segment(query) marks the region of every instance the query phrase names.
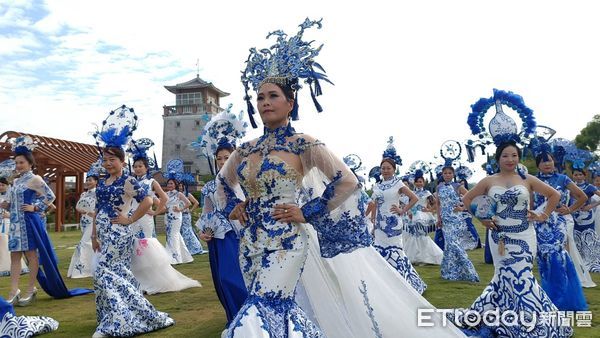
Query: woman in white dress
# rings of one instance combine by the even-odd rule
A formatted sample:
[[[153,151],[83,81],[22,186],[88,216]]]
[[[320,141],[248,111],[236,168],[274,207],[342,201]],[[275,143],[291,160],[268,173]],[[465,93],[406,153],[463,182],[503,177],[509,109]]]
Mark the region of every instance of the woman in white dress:
[[[191,205],[190,201],[185,196],[185,195],[177,190],[177,182],[174,178],[170,178],[167,182],[167,205],[166,203],[167,211],[165,218],[166,220],[166,229],[167,233],[166,240],[166,249],[171,258],[171,264],[179,264],[192,262],[193,258],[186,246],[181,234],[182,216],[182,211]]]
[[[164,211],[167,200],[167,196],[158,183],[159,182],[148,176],[149,166],[145,150],[136,149],[133,153],[134,159],[133,170],[139,184],[158,205],[156,210],[151,209],[132,225],[134,236],[131,269],[141,288],[145,293],[152,294],[179,291],[193,287],[199,287],[200,283],[182,274],[171,266],[171,255],[154,235],[155,231],[154,216]],[[137,201],[133,200],[133,211],[138,205]]]
[[[80,224],[80,228],[82,232],[82,238],[76,247],[72,257],[67,276],[71,278],[82,278],[91,277],[93,273],[92,268],[92,264],[93,252],[91,240],[92,229],[91,225],[92,221],[95,216],[96,204],[96,188],[98,181],[98,174],[90,171],[87,176],[84,185],[85,190],[81,195],[76,205],[76,209],[81,215]]]
[[[380,167],[383,180],[373,186],[372,202],[376,207],[371,217],[374,227],[374,246],[385,259],[422,295],[427,286],[413,267],[409,259],[404,252],[402,240],[402,230],[404,226],[402,218],[414,205],[418,200],[417,196],[402,182],[401,178],[395,175],[396,165],[401,161],[393,145],[393,138],[390,137],[387,148],[384,152]],[[402,194],[408,196],[409,201],[400,207],[400,199]]]
[[[440,265],[443,258],[443,252],[431,238],[429,234],[435,226],[436,219],[428,205],[428,201],[434,196],[428,190],[424,189],[425,183],[422,170],[417,170],[414,177],[415,195],[420,199],[411,210],[412,218],[407,230],[403,235],[404,245],[404,250],[407,256],[413,264],[425,264]]]

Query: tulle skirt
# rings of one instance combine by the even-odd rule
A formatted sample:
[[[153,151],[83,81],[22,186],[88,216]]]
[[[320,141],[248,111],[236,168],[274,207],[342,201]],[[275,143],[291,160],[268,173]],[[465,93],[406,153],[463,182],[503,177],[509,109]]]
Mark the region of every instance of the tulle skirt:
[[[199,282],[185,276],[171,266],[171,258],[166,250],[156,238],[149,238],[137,239],[134,239],[134,248],[132,256],[131,269],[142,290],[149,294],[153,294],[178,291],[193,287],[201,287]]]

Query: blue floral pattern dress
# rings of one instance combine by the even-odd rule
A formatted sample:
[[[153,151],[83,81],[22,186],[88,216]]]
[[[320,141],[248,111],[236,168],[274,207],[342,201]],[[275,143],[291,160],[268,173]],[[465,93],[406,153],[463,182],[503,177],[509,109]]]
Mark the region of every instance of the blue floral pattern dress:
[[[580,209],[572,213],[575,224],[574,227],[574,237],[577,248],[583,260],[583,263],[589,271],[595,273],[600,272],[600,237],[595,230],[595,222],[594,209],[587,211],[583,211],[580,207]],[[582,183],[576,183],[578,187],[583,190],[588,197],[588,201],[584,205],[584,207],[591,203],[591,197],[595,195],[597,188],[589,183],[584,182]],[[570,202],[571,206],[575,202],[571,200]]]
[[[186,208],[182,213],[182,223],[180,231],[185,244],[187,248],[191,255],[196,255],[205,253],[199,240],[193,230],[192,223],[192,217],[189,208]]]
[[[47,209],[47,205],[53,201],[55,196],[49,186],[44,182],[40,176],[34,175],[30,170],[15,180],[11,189],[10,219],[9,242],[9,251],[26,251],[38,249],[38,245],[35,240],[33,227],[37,227],[40,232],[47,232],[38,213],[32,212],[25,212],[20,209],[23,204],[31,204],[37,207],[39,211],[43,211]]]
[[[165,313],[156,310],[152,304],[143,296],[138,283],[130,269],[133,246],[133,232],[130,226],[111,223],[110,219],[120,214],[127,215],[134,199],[140,203],[146,196],[146,191],[142,189],[135,178],[123,174],[110,185],[106,185],[104,180],[100,181],[96,190],[97,204],[96,227],[98,239],[101,247],[98,264],[94,273],[94,287],[96,295],[97,331],[103,334],[113,336],[132,336],[157,330],[174,324],[173,320]]]
[[[241,231],[240,248],[240,265],[248,291],[248,298],[229,326],[227,337],[304,337],[324,337],[319,328],[311,321],[295,301],[295,292],[307,255],[308,236],[305,224],[277,221],[272,215],[275,205],[285,203],[294,204],[304,181],[314,174],[328,182],[323,194],[305,204],[301,209],[304,217],[318,232],[321,255],[330,257],[370,244],[369,234],[358,230],[365,224],[357,225],[357,219],[364,220],[364,215],[354,215],[349,212],[339,212],[349,196],[359,196],[360,192],[357,179],[342,161],[331,155],[322,143],[302,134],[296,134],[289,125],[272,130],[266,129],[264,135],[257,140],[244,144],[232,154],[218,176],[216,198],[220,207],[229,201],[228,195],[239,193],[240,185],[246,200],[246,209],[249,219]],[[302,164],[300,169],[293,161],[299,158]],[[316,180],[317,185],[325,182]]]
[[[460,241],[462,235],[467,231],[463,216],[461,212],[455,212],[454,208],[458,206],[461,202],[457,191],[460,183],[443,183],[438,186],[438,197],[440,202],[442,225],[442,229],[444,240],[444,254],[441,265],[441,278],[449,280],[462,280],[475,282],[479,282],[479,277],[474,267]]]
[[[567,241],[567,225],[565,217],[554,211],[546,222],[534,222],[537,238],[537,258],[541,279],[541,285],[552,301],[561,311],[583,311],[588,309],[581,283],[577,274],[573,261],[565,249]],[[561,194],[559,205],[567,205],[569,192],[567,186],[573,181],[565,175],[555,173],[548,175],[537,174],[539,178]],[[539,193],[534,193],[534,209],[541,214],[547,205],[547,199]]]
[[[493,257],[495,271],[492,280],[471,306],[470,310],[483,315],[489,311],[499,311],[500,316],[504,312],[511,311],[524,318],[526,323],[534,323],[530,325],[513,325],[510,318],[506,321],[499,321],[498,325],[487,326],[483,324],[470,330],[476,330],[481,336],[490,337],[569,337],[572,333],[572,328],[567,326],[561,327],[558,320],[550,320],[552,315],[556,318],[558,310],[536,280],[533,274],[533,261],[536,250],[536,234],[533,224],[528,221],[527,214],[530,204],[530,190],[522,184],[508,188],[501,186],[492,186],[487,194],[498,203],[495,222],[499,229],[498,231],[490,231],[489,240]]]
[[[420,277],[412,265],[409,259],[404,252],[403,247],[402,236],[404,224],[402,217],[395,214],[390,211],[391,205],[399,205],[401,194],[399,190],[405,186],[402,182],[400,178],[395,176],[388,180],[383,181],[374,186],[372,197],[377,206],[376,221],[374,225],[374,246],[378,251],[388,262],[393,267],[402,275],[416,291],[422,294],[428,286],[425,283]]]
[[[71,278],[83,278],[92,276],[92,262],[93,252],[91,240],[93,218],[86,214],[82,214],[80,220],[80,226],[82,233],[82,238],[76,247],[72,257],[67,276]],[[96,190],[95,188],[82,193],[77,203],[76,208],[85,212],[92,212],[96,210]]]
[[[10,224],[10,214],[9,210],[0,208],[0,276],[10,276],[11,262],[10,253],[8,249],[8,240]],[[0,203],[5,201],[10,203],[10,187],[5,193],[0,192]],[[26,265],[23,257],[22,259],[22,268],[21,273],[25,273],[30,272]]]

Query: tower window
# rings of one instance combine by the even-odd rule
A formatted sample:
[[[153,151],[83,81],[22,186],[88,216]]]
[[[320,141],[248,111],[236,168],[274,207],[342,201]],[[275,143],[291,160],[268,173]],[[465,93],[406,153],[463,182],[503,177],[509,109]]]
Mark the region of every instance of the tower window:
[[[176,121],[176,127],[180,127],[180,121]]]
[[[198,126],[200,126],[200,121],[196,120],[198,121],[195,121],[195,125]]]
[[[181,147],[181,145],[180,144],[176,144],[175,147],[177,151],[180,151]]]

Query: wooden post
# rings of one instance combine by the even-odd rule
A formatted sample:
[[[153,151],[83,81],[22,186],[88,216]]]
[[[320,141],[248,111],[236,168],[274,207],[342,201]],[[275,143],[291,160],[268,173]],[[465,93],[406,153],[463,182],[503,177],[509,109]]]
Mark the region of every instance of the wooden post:
[[[55,203],[56,207],[55,216],[55,231],[60,232],[62,228],[65,203],[64,198],[64,177],[62,173],[62,168],[57,169],[56,182],[56,199]]]
[[[76,178],[76,189],[77,201],[78,201],[83,191],[83,175],[85,175],[81,172],[78,172]],[[81,215],[80,214],[77,210],[75,210],[76,214],[76,220],[79,224]]]

